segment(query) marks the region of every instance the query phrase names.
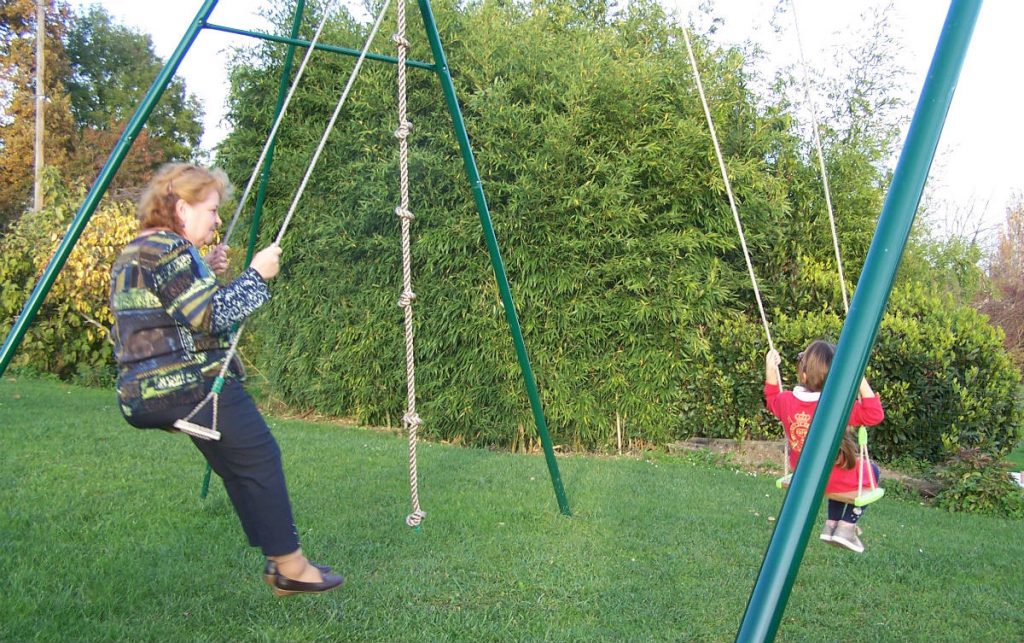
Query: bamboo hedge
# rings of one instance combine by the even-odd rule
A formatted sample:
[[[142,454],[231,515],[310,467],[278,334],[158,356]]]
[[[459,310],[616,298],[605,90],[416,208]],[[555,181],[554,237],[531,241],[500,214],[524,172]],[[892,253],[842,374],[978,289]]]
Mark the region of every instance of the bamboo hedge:
[[[656,3],[635,2],[620,12],[584,11],[572,2],[456,3],[446,0],[434,6],[555,442],[568,448],[603,449],[614,445],[619,428],[633,443],[660,443],[695,435],[747,438],[777,437],[781,431],[762,409],[761,390],[765,344],[740,248],[678,27]],[[284,241],[284,267],[269,308],[251,326],[245,354],[267,376],[274,394],[292,405],[374,424],[396,425],[404,411],[405,391],[397,217],[397,159],[394,69],[386,65],[365,66]],[[425,435],[466,444],[528,448],[534,428],[500,301],[438,81],[430,73],[415,69],[410,75],[411,154],[417,382]],[[742,52],[715,48],[698,36],[698,56],[765,301],[782,351],[790,360],[811,337],[838,335],[842,309],[819,178],[785,100],[754,95]],[[989,443],[1003,448],[1020,438],[1019,375],[1006,360],[997,333],[982,317],[923,286],[900,288],[882,327],[870,370],[890,415],[875,437],[880,454],[936,459],[952,445]],[[354,61],[316,52],[290,108],[278,142],[261,235],[265,243],[275,234]],[[237,56],[229,102],[234,131],[219,150],[219,161],[240,184],[247,180],[271,124],[282,46],[265,44]],[[870,146],[836,136],[828,160],[848,277],[857,279],[887,182]],[[323,40],[359,46],[368,28],[342,11],[330,23]],[[413,17],[413,59],[432,58]]]

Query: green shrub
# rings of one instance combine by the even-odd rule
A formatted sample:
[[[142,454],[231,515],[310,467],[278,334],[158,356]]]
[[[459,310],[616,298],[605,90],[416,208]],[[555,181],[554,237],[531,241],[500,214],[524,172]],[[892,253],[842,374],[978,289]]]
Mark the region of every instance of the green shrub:
[[[1003,347],[1001,331],[989,325],[984,317],[968,306],[956,304],[950,297],[932,293],[924,286],[909,285],[894,292],[880,328],[869,371],[878,374],[876,385],[886,407],[886,421],[871,433],[873,453],[884,460],[903,456],[938,462],[961,449],[988,445],[1000,452],[1007,452],[1020,441],[1023,420],[1019,398],[1020,376]]]
[[[1024,490],[1012,481],[1002,463],[995,457],[979,448],[963,449],[938,470],[937,478],[945,487],[936,497],[937,506],[953,511],[988,514],[1008,518],[1024,518]]]
[[[52,373],[62,379],[92,385],[109,385],[113,380],[113,354],[108,330],[112,321],[108,300],[110,267],[122,247],[138,232],[134,209],[130,204],[104,203],[92,216],[39,310],[33,323],[28,327],[12,362],[13,367],[29,366],[33,370]],[[10,328],[26,303],[33,288],[55,251],[84,196],[83,188],[69,189],[62,184],[58,173],[51,169],[46,174],[44,208],[37,212],[26,212],[0,239],[0,319],[3,327]]]

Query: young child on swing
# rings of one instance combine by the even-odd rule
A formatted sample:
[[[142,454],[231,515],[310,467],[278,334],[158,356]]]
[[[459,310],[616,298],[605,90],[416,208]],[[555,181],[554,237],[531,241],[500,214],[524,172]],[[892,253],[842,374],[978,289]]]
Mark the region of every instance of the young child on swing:
[[[766,374],[764,391],[767,408],[782,422],[789,447],[789,465],[794,471],[802,449],[835,353],[835,344],[822,340],[814,340],[798,356],[797,370],[798,384],[792,391],[783,390],[780,384],[779,367],[781,360],[778,351],[770,350],[766,356]],[[857,492],[860,465],[857,446],[849,426],[876,426],[885,418],[880,400],[863,377],[859,389],[859,399],[854,401],[845,435],[826,487],[826,494]],[[863,511],[862,507],[828,499],[828,518],[820,535],[821,540],[861,553],[865,548],[858,537],[859,531],[857,523]],[[879,468],[871,462],[872,474],[877,485]]]

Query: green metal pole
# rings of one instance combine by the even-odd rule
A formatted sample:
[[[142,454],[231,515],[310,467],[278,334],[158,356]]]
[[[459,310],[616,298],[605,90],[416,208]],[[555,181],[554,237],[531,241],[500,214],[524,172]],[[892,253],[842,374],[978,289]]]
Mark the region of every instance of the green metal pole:
[[[250,230],[246,253],[245,265],[248,266],[253,256],[268,183],[276,145],[276,132],[274,138],[270,141],[262,171],[254,208],[253,220]],[[296,48],[296,44],[290,44],[287,49],[279,86],[279,93],[275,110],[274,123],[280,115],[289,89],[291,72]],[[291,39],[297,38],[300,30],[304,10],[305,0],[298,0],[291,29]]]
[[[6,338],[0,353],[0,376],[4,373],[12,358],[14,352],[21,342],[28,327],[34,319],[45,298],[74,247],[85,226],[100,202],[109,184],[155,106],[173,77],[181,61],[191,46],[216,4],[218,0],[205,0],[182,39],[152,84],[118,141],[96,180],[76,214],[63,238]]]
[[[838,345],[836,354],[792,482],[736,638],[740,642],[773,640],[797,573],[839,444],[899,266],[980,9],[981,0],[952,1],[878,224]]]
[[[307,48],[313,44],[311,41],[254,31],[235,28],[207,22],[205,29],[249,37]],[[314,47],[317,50],[357,57],[363,56],[363,52],[358,49],[354,49],[321,43],[317,42]],[[397,57],[383,55],[367,52],[364,57],[368,60],[397,64]],[[425,62],[406,59],[406,67],[415,67],[431,71],[435,69],[434,64]]]
[[[250,228],[244,265],[248,266],[251,262],[253,256],[266,193],[266,187],[268,182],[276,144],[276,131],[275,136],[269,143],[263,166],[254,209],[253,220]],[[290,79],[296,44],[290,44],[287,49],[279,84],[279,92],[273,120],[272,122],[276,122],[283,108],[290,84]],[[291,29],[291,39],[297,38],[301,26],[304,9],[305,0],[298,0]],[[200,498],[205,499],[208,494],[212,473],[212,466],[207,463],[201,487]]]
[[[435,61],[435,69],[439,76],[449,111],[452,118],[464,165],[471,186],[506,316],[510,329],[539,435],[561,513],[567,516],[571,515],[558,468],[533,372],[529,360],[503,262],[490,216],[481,181],[454,88],[450,72],[441,43],[429,0],[417,0]]]

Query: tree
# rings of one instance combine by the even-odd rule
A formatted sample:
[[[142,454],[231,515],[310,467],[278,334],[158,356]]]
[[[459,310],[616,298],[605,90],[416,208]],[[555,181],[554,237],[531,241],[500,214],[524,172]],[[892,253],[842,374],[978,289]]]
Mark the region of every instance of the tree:
[[[38,312],[35,322],[28,329],[11,366],[28,366],[34,371],[52,373],[64,379],[75,379],[83,383],[108,385],[115,371],[109,331],[113,318],[109,308],[109,275],[111,267],[121,248],[138,233],[133,203],[112,201],[108,199],[95,212]],[[85,186],[68,187],[55,169],[50,166],[44,173],[44,206],[41,210],[28,212],[12,223],[5,235],[0,238],[0,327],[9,328],[14,322],[85,195]]]
[[[1005,223],[998,233],[995,247],[989,258],[988,275],[991,282],[992,293],[980,302],[979,309],[989,315],[992,323],[1003,328],[1005,335],[1005,345],[1018,367],[1024,368],[1024,196],[1018,195],[1014,204],[1007,208]]]
[[[102,7],[94,5],[70,23],[66,41],[66,48],[71,74],[67,81],[72,111],[80,136],[70,173],[89,179],[94,177],[163,65],[154,50],[151,37],[116,23]],[[111,187],[116,190],[144,184],[153,170],[166,161],[186,161],[195,158],[203,131],[202,123],[203,109],[197,98],[188,94],[183,80],[175,79],[170,83],[148,119],[145,127],[119,171]]]
[[[31,204],[33,181],[35,110],[35,43],[36,3],[32,0],[0,0],[0,104],[5,105],[4,116],[0,120],[0,229],[4,228]],[[71,16],[65,4],[50,0],[46,12],[45,87],[46,103],[45,162],[50,165],[64,168],[72,151],[74,139],[74,126],[64,82],[69,72],[62,42]]]
[[[47,11],[47,32],[45,81],[47,100],[45,143],[45,161],[69,181],[91,183],[113,149],[124,128],[163,65],[154,51],[150,37],[114,23],[108,13],[96,5],[77,17],[64,3],[52,0]],[[22,214],[31,197],[34,146],[35,74],[35,2],[31,0],[0,0],[0,103],[5,107],[0,127],[0,227]],[[190,160],[197,155],[202,132],[202,108],[197,98],[188,94],[182,80],[175,80],[168,86],[109,187],[116,196],[124,196],[144,184],[159,165],[170,160]]]

